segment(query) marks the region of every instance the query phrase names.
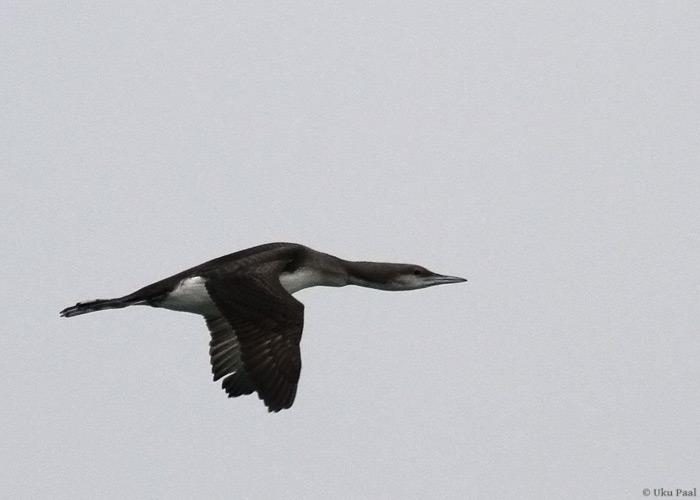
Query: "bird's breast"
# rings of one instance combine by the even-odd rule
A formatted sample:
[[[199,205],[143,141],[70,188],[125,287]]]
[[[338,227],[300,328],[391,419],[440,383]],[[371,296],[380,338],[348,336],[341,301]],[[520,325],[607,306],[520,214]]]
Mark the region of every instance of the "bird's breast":
[[[331,273],[326,273],[313,268],[305,267],[301,267],[293,271],[281,273],[279,277],[280,282],[285,290],[291,294],[303,289],[315,286],[344,286],[346,283],[342,278]]]

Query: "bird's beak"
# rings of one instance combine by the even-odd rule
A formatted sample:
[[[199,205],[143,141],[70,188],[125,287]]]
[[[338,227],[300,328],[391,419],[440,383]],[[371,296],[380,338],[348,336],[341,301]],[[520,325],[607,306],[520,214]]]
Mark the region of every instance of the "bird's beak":
[[[454,276],[436,275],[431,278],[431,284],[436,285],[458,283],[465,282],[468,280],[463,278]]]

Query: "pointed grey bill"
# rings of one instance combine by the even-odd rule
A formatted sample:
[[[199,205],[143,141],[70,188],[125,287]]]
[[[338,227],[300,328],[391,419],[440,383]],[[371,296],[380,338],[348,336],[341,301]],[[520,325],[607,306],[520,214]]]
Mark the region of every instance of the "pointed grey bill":
[[[444,284],[448,284],[466,282],[467,279],[459,277],[453,276],[439,275],[435,274],[437,275],[431,277],[431,284],[439,285]]]

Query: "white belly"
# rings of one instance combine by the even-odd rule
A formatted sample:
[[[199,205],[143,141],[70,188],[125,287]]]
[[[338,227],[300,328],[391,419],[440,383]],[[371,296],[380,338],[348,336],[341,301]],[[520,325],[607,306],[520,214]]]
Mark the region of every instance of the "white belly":
[[[203,315],[214,315],[219,313],[211,299],[205,286],[205,280],[200,277],[192,277],[184,280],[162,301],[157,306],[171,310],[187,312]]]
[[[219,313],[206,288],[204,279],[200,277],[192,277],[184,280],[163,300],[156,306],[175,311],[189,312],[206,316],[215,315]],[[294,272],[281,274],[279,279],[284,289],[291,294],[308,287],[319,286],[342,286],[346,284],[344,281],[308,268],[300,268]]]

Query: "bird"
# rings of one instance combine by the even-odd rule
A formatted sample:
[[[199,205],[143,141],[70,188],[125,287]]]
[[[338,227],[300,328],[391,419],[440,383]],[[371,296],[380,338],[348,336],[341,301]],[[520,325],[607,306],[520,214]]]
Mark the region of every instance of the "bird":
[[[149,285],[122,297],[81,302],[62,310],[59,316],[72,317],[97,311],[141,305],[203,315],[210,334],[209,353],[214,381],[222,379],[222,388],[231,398],[256,393],[271,413],[291,407],[295,399],[301,368],[300,344],[304,320],[304,305],[291,295],[303,289],[316,286],[339,287],[352,285],[389,291],[413,290],[439,285],[466,282],[464,278],[436,274],[419,265],[344,260],[299,244],[278,242],[260,245],[211,260]]]

